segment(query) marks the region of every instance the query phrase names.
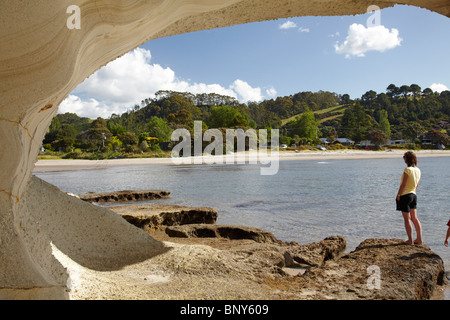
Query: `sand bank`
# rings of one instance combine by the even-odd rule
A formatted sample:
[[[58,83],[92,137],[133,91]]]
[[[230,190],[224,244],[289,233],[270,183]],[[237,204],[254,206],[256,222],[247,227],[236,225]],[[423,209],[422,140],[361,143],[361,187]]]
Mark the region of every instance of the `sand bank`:
[[[177,165],[172,158],[134,158],[130,159],[91,160],[74,160],[70,159],[52,160],[39,160],[35,165],[34,172],[57,171],[88,169],[105,168],[113,166],[142,165],[154,164]],[[401,158],[405,150],[374,151],[356,150],[340,150],[336,151],[303,151],[299,152],[287,151],[280,151],[278,158],[280,161],[289,160],[322,160],[345,159],[361,159],[394,158]],[[258,163],[261,159],[256,152],[251,153],[247,152],[239,155],[230,155],[214,157],[203,157],[205,161],[209,160],[211,163],[213,159],[219,163],[226,163],[231,158],[247,162],[251,159]],[[450,157],[450,150],[422,150],[416,152],[419,159],[422,157]],[[272,155],[269,160],[275,161],[277,159]],[[192,159],[191,163],[194,163],[194,158],[187,158]]]

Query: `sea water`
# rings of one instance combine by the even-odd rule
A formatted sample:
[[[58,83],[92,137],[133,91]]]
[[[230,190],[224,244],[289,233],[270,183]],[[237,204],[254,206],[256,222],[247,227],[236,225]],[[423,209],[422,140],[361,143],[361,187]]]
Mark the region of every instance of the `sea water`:
[[[278,173],[272,176],[260,176],[260,165],[245,164],[185,165],[161,164],[113,166],[105,168],[52,172],[35,172],[36,176],[58,187],[63,191],[78,194],[90,191],[101,192],[124,190],[155,189],[171,191],[171,198],[151,202],[155,203],[213,207],[219,211],[218,224],[244,225],[270,230],[278,239],[285,241],[295,241],[302,244],[320,241],[329,236],[338,235],[344,236],[347,241],[347,252],[354,250],[359,243],[368,238],[393,238],[406,239],[402,215],[395,207],[395,198],[405,165],[401,157],[397,159],[293,160],[281,160]],[[418,191],[418,216],[422,224],[424,242],[443,259],[446,269],[450,269],[450,249],[443,245],[447,228],[446,224],[450,218],[450,207],[449,192],[450,182],[449,157],[426,157],[418,159],[422,175]]]

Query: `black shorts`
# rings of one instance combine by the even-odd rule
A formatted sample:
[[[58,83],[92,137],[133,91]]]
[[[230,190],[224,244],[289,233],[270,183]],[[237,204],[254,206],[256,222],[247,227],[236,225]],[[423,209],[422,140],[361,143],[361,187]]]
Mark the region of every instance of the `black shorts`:
[[[399,200],[396,200],[396,210],[404,212],[410,212],[410,209],[416,209],[417,207],[417,198],[416,194],[412,193],[410,193],[402,196],[401,195]]]

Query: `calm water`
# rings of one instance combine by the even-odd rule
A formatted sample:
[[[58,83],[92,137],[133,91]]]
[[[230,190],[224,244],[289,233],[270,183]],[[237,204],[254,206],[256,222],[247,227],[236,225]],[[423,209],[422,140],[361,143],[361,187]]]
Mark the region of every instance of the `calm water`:
[[[34,173],[39,177],[64,191],[78,194],[90,191],[101,192],[121,190],[162,189],[171,191],[171,199],[158,200],[158,203],[215,207],[219,213],[218,224],[246,225],[269,230],[280,240],[307,243],[318,241],[333,235],[346,236],[348,252],[352,250],[366,238],[395,238],[406,239],[401,213],[395,210],[395,197],[405,165],[401,157],[398,159],[331,160],[321,161],[297,160],[281,161],[278,174],[271,176],[260,176],[260,165],[157,165],[119,166],[100,169]],[[449,157],[419,158],[419,166],[422,171],[422,178],[418,191],[418,216],[422,223],[425,244],[442,257],[447,269],[450,269],[450,249],[443,246],[450,213],[449,187],[450,183]]]

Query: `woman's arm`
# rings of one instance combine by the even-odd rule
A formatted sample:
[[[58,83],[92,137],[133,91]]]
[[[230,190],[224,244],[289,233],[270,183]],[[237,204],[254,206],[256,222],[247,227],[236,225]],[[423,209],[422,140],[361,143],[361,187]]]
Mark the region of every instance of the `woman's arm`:
[[[397,194],[396,199],[399,200],[400,196],[403,192],[407,184],[409,178],[408,174],[404,173],[403,173],[401,185],[400,186]]]

